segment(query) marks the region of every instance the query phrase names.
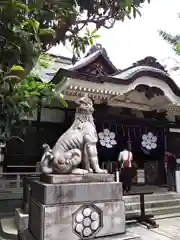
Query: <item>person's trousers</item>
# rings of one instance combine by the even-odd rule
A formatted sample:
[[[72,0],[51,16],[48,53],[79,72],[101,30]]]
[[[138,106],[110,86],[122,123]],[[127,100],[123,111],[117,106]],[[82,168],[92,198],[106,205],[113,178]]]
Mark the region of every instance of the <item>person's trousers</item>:
[[[121,181],[123,185],[123,190],[127,192],[130,191],[131,191],[132,179],[132,169],[130,168],[123,168],[121,171]]]
[[[172,170],[168,169],[167,172],[167,181],[168,191],[172,191],[173,189],[174,187],[175,189],[175,170]]]

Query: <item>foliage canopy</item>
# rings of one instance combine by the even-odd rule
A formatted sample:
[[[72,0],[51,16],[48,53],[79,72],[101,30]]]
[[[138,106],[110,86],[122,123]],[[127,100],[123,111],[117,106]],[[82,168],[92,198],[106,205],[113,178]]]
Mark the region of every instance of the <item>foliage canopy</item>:
[[[36,109],[40,99],[54,97],[56,94],[54,84],[47,84],[39,81],[30,74],[31,71],[39,59],[44,67],[48,67],[46,60],[46,56],[41,54],[55,45],[61,43],[66,44],[66,40],[71,43],[73,49],[74,61],[78,58],[81,52],[85,52],[87,45],[93,45],[95,39],[99,37],[96,31],[102,27],[108,28],[112,28],[115,22],[119,20],[123,20],[127,17],[140,15],[140,10],[141,4],[148,0],[17,0],[1,0],[0,3],[0,110],[1,114],[0,125],[0,139],[6,139],[10,136],[13,126],[17,124],[22,117],[27,117],[31,115],[33,110]],[[90,31],[87,26],[92,23],[96,26],[94,30]],[[80,31],[85,29],[84,36]],[[64,104],[66,103],[60,98]],[[44,60],[42,56],[45,56]]]
[[[35,64],[41,52],[46,51],[53,46],[60,43],[66,43],[67,39],[71,43],[74,53],[74,58],[79,57],[81,51],[84,52],[87,45],[93,44],[93,40],[99,37],[95,31],[102,27],[111,28],[117,20],[124,20],[125,16],[130,18],[132,12],[134,17],[140,13],[139,9],[142,3],[147,0],[24,0],[20,1],[12,0],[2,0],[0,3],[0,30],[1,34],[0,39],[0,68],[5,71],[14,65],[22,65],[25,70],[24,74],[30,71]],[[85,35],[81,36],[80,31],[87,27],[89,23],[95,23],[95,29],[91,33],[88,29]]]
[[[55,87],[52,83],[47,84],[42,82],[35,78],[30,75],[26,76],[22,81],[17,75],[11,75],[11,72],[19,71],[20,67],[12,67],[13,70],[8,73],[0,70],[0,111],[1,115],[0,122],[0,139],[4,141],[11,136],[12,130],[15,126],[19,124],[22,126],[23,123],[22,120],[25,116],[27,118],[33,115],[33,111],[38,108],[39,103],[42,99],[51,100],[55,95]]]

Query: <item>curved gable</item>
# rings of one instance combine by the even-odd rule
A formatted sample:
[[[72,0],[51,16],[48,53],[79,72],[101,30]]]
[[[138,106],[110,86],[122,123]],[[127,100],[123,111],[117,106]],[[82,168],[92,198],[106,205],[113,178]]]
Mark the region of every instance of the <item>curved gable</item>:
[[[176,82],[170,76],[157,61],[154,63],[154,59],[149,57],[145,59],[146,61],[150,59],[151,66],[147,66],[145,61],[144,65],[133,64],[133,66],[118,72],[113,75],[99,75],[97,74],[93,75],[73,69],[64,70],[58,73],[54,80],[58,80],[60,76],[64,76],[66,80],[66,84],[64,84],[64,94],[71,98],[72,96],[75,98],[85,93],[87,94],[98,102],[104,101],[111,105],[120,106],[125,106],[127,105],[132,108],[142,108],[140,109],[150,111],[156,109],[166,109],[173,106],[180,106],[180,89]],[[90,55],[87,62],[89,63],[94,60],[101,56],[100,52],[96,53]],[[140,63],[144,63],[141,60]],[[155,64],[155,68],[153,65]]]
[[[170,76],[167,72],[163,71],[163,70],[148,66],[137,66],[121,72],[113,76],[114,79],[116,79],[116,81],[114,81],[118,84],[123,84],[128,85],[136,81],[136,79],[144,77],[156,78],[156,83],[159,81],[161,81],[168,85],[174,93],[175,95],[180,96],[180,89],[179,87]],[[149,82],[145,81],[144,84],[147,85],[152,85],[152,81],[148,78]],[[154,86],[157,87],[159,86]]]

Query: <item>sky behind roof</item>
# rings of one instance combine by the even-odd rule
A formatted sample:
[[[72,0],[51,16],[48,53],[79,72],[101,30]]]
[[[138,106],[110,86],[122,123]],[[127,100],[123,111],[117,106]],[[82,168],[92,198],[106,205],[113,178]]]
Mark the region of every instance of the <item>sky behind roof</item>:
[[[123,22],[119,22],[111,29],[102,29],[98,32],[101,36],[97,42],[102,44],[106,49],[110,58],[113,63],[117,68],[121,69],[125,68],[129,66],[134,62],[143,58],[147,56],[152,56],[156,57],[159,61],[164,62],[170,67],[175,63],[171,59],[177,58],[173,51],[171,46],[162,39],[159,35],[158,30],[161,29],[166,31],[172,34],[178,34],[180,20],[178,17],[178,11],[180,14],[180,0],[151,0],[151,4],[145,4],[141,10],[142,16],[135,19],[130,20],[128,19]],[[69,57],[71,57],[72,53],[68,47],[60,46],[52,48],[51,52],[57,54]]]

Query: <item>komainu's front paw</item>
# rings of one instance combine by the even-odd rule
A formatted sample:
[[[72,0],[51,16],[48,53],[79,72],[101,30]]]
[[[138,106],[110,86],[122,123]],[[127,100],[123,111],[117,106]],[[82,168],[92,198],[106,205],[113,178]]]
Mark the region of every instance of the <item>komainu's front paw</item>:
[[[89,173],[93,173],[93,169],[91,168],[89,168],[88,171]]]
[[[72,174],[79,175],[83,175],[88,173],[88,170],[76,168],[72,170]]]
[[[100,169],[100,168],[95,172],[98,173],[103,173],[107,174],[108,173],[107,170],[103,169]]]

